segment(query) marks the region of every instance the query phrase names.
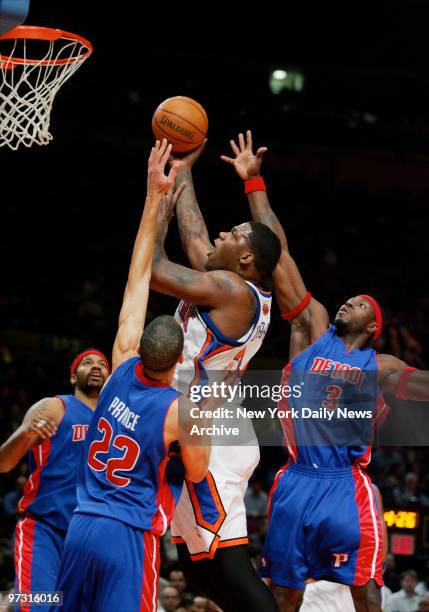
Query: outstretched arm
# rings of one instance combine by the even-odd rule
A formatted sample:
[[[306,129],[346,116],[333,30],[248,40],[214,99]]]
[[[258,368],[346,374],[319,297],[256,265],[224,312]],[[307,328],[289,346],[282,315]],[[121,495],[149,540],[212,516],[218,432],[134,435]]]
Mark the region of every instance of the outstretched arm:
[[[138,354],[140,340],[144,327],[147,305],[156,227],[156,221],[162,196],[170,190],[174,184],[177,168],[173,165],[167,177],[163,172],[171,151],[171,147],[164,138],[161,144],[158,140],[151,150],[148,162],[147,193],[143,213],[135,242],[120,314],[118,330],[114,344],[112,358],[112,372],[122,363],[129,358]]]
[[[248,199],[253,219],[270,227],[280,239],[282,247],[282,251],[280,259],[273,274],[275,284],[277,301],[280,309],[297,329],[301,328],[310,334],[309,341],[313,342],[325,332],[329,321],[326,309],[316,300],[312,297],[304,309],[294,318],[293,311],[300,308],[308,293],[301,275],[297,266],[290,254],[285,232],[271,206],[264,187],[248,192]],[[248,129],[245,140],[243,134],[238,135],[238,146],[234,140],[229,141],[235,157],[220,156],[222,160],[234,166],[237,173],[245,182],[251,179],[260,178],[260,169],[264,153],[268,151],[266,147],[259,147],[255,155],[253,152],[252,135]],[[293,313],[288,318],[287,313]]]
[[[203,144],[194,151],[182,157],[173,157],[173,161],[178,167],[178,172],[176,183],[178,186],[183,188],[178,199],[176,208],[180,235],[183,248],[194,270],[205,271],[205,265],[207,258],[207,253],[213,249],[208,233],[206,225],[198,204],[193,183],[192,172],[192,167],[204,148],[207,141],[206,139]]]
[[[378,373],[378,381],[382,391],[393,393],[400,399],[406,399],[420,401],[429,401],[429,371],[425,370],[418,370],[414,368],[410,368],[405,362],[391,355],[382,354],[377,356],[377,360],[379,368]]]
[[[156,244],[150,285],[152,289],[164,294],[179,298],[193,304],[217,308],[225,305],[226,300],[248,300],[248,292],[246,288],[233,273],[223,270],[208,272],[200,272],[175,263],[169,260],[165,252],[163,241],[160,237]],[[157,237],[163,235],[162,230]]]
[[[246,140],[241,132],[238,137],[238,146],[234,140],[230,140],[230,145],[235,156],[232,158],[224,155],[220,156],[222,160],[234,166],[239,177],[244,181],[252,179],[260,178],[260,169],[264,155],[267,150],[267,147],[259,147],[254,155],[253,151],[252,136],[250,129],[246,131]],[[285,232],[278,219],[271,207],[265,190],[255,190],[248,194],[248,199],[253,219],[268,226],[278,237],[281,243],[282,249],[289,253]],[[303,288],[303,283],[300,277],[296,279],[299,285],[298,290]]]

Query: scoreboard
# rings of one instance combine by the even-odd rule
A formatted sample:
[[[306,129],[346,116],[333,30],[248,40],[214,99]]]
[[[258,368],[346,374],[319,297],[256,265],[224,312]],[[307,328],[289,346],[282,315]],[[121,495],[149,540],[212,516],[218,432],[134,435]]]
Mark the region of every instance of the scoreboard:
[[[389,541],[389,551],[395,555],[412,556],[418,554],[429,554],[429,510],[389,509],[384,510],[384,520],[388,529]]]
[[[384,513],[384,519],[388,528],[395,527],[399,529],[403,529],[412,530],[417,529],[420,517],[419,513],[415,511],[401,510],[386,510]]]

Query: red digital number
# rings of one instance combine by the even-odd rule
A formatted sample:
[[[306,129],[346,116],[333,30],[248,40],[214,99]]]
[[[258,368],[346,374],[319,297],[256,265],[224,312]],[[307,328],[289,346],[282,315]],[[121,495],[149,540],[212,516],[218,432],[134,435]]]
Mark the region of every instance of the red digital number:
[[[95,456],[100,453],[108,453],[110,448],[113,434],[113,429],[109,422],[101,417],[96,428],[103,433],[102,439],[91,443],[88,456],[88,465],[96,471],[102,471],[106,470],[106,477],[109,482],[118,487],[125,487],[131,482],[130,478],[117,475],[116,472],[121,471],[130,471],[135,467],[140,453],[140,446],[135,440],[125,435],[119,434],[113,440],[113,446],[120,450],[125,450],[124,454],[119,458],[109,458],[105,463]]]
[[[337,385],[329,385],[327,388],[328,394],[327,399],[322,402],[323,407],[328,410],[336,410],[338,407],[338,401],[340,397],[342,392],[342,388]]]

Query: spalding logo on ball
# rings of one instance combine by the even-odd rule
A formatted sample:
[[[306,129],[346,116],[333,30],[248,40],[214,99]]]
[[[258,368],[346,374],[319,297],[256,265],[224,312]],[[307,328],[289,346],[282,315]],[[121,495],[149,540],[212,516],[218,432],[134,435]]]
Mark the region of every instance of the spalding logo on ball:
[[[155,111],[152,120],[152,128],[155,138],[161,140],[165,138],[171,143],[173,152],[180,153],[192,151],[198,147],[203,142],[208,130],[208,120],[207,115],[203,107],[196,101],[188,97],[182,96],[176,96],[167,99],[160,104]]]

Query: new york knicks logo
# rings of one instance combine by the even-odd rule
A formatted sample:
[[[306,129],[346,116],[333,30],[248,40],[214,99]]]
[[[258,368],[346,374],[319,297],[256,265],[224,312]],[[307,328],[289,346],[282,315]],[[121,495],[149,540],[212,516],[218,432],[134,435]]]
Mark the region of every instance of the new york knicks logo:
[[[335,568],[339,568],[343,563],[347,563],[349,559],[349,557],[348,553],[332,553],[333,559],[333,564]]]
[[[262,310],[264,315],[268,315],[269,311],[269,307],[268,304],[263,304]]]

